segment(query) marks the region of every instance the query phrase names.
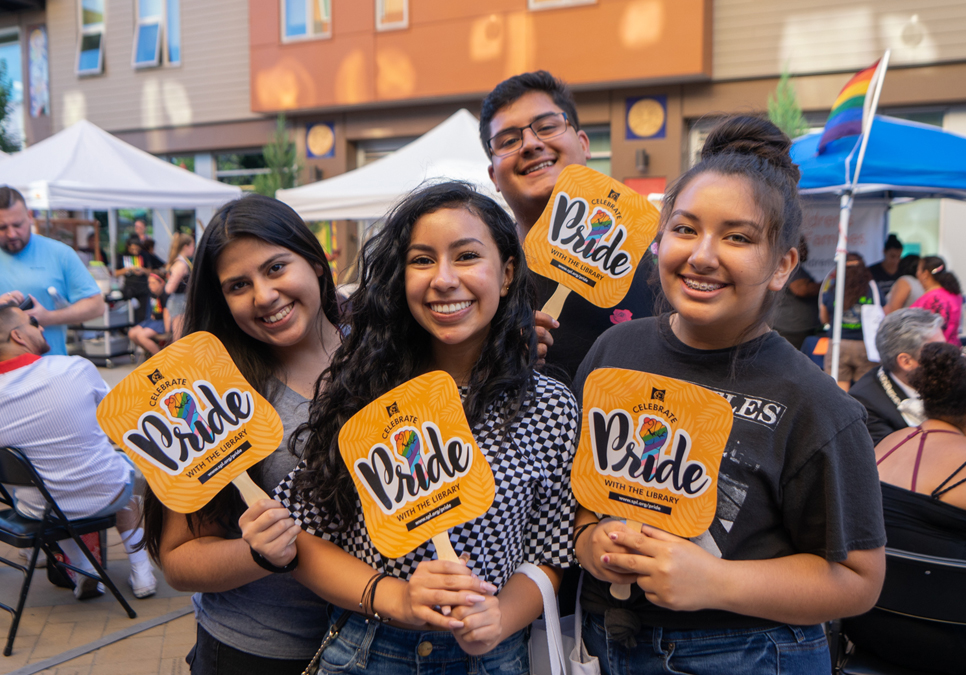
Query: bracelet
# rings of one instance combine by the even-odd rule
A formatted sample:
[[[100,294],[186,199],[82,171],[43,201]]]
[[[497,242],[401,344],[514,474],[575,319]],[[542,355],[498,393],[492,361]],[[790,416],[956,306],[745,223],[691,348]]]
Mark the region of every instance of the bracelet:
[[[296,569],[298,565],[298,554],[285,566],[280,567],[273,564],[263,556],[250,546],[251,555],[255,563],[260,567],[272,573],[285,573],[290,572]]]
[[[363,615],[370,615],[378,621],[384,623],[391,619],[388,617],[382,618],[374,608],[374,603],[376,587],[381,580],[392,575],[383,572],[373,575],[367,583],[364,589],[359,605],[360,610]],[[365,618],[368,624],[369,619]]]
[[[366,614],[365,605],[370,588],[373,582],[379,575],[379,573],[376,573],[368,580],[366,586],[365,586],[358,604],[360,612],[365,615]]]
[[[576,529],[574,534],[573,543],[573,558],[577,561],[578,567],[580,564],[576,553],[576,549],[579,537],[586,529],[596,526],[601,521],[592,521],[592,522],[583,524]]]
[[[369,605],[371,613],[375,619],[383,623],[390,621],[390,617],[381,617],[374,607],[375,596],[378,583],[391,575],[387,573],[381,573],[375,580],[372,585],[369,598]]]

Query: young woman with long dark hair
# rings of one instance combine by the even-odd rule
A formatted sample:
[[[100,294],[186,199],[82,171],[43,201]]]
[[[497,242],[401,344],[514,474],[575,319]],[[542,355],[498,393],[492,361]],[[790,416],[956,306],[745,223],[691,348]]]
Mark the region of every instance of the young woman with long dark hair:
[[[308,419],[310,401],[316,394],[316,383],[340,343],[339,318],[334,285],[322,246],[297,214],[282,202],[258,195],[251,195],[225,205],[214,216],[201,239],[187,291],[185,332],[208,331],[218,337],[247,381],[274,406],[282,420],[285,435],[278,450],[248,471],[256,482],[269,493],[298,464],[302,447],[291,438],[297,426]],[[254,560],[248,545],[240,536],[240,524],[277,550],[294,549],[293,534],[283,523],[274,529],[251,524],[253,509],[247,509],[233,486],[229,486],[202,510],[186,516],[166,510],[152,495],[146,514],[148,548],[161,565],[168,583],[179,590],[198,591],[194,598],[199,640],[189,657],[192,674],[301,674],[327,630],[326,603],[286,574],[273,574]]]
[[[577,424],[577,404],[568,389],[533,370],[537,342],[533,324],[532,285],[514,223],[498,205],[463,183],[445,183],[422,188],[405,199],[388,217],[383,230],[366,244],[360,259],[360,287],[350,298],[345,341],[333,358],[308,422],[305,461],[278,491],[299,525],[297,578],[336,606],[332,622],[351,612],[334,643],[321,654],[320,672],[422,672],[431,667],[451,673],[498,672],[510,675],[529,672],[525,627],[543,611],[539,588],[516,569],[525,561],[540,565],[555,582],[569,561],[569,537],[574,505],[569,482]],[[338,449],[338,431],[347,420],[377,397],[416,376],[435,370],[446,371],[460,387],[465,412],[478,444],[493,470],[496,486],[495,502],[483,517],[450,529],[450,538],[463,563],[439,561],[429,541],[402,558],[388,559],[377,552],[367,534],[357,493]],[[274,556],[251,537],[252,546],[277,566],[291,562],[291,554]],[[286,519],[288,511],[267,508],[262,517]],[[362,599],[368,584],[377,584],[373,599]],[[374,613],[389,623],[366,619]]]
[[[581,509],[577,518],[576,555],[586,572],[581,601],[586,614],[583,639],[605,673],[827,673],[831,663],[821,622],[867,610],[878,596],[884,573],[884,536],[880,495],[863,405],[851,399],[769,326],[769,312],[797,263],[802,212],[797,193],[798,172],[788,155],[789,139],[771,123],[752,116],[726,119],[708,137],[700,162],[675,182],[664,196],[657,263],[661,286],[672,311],[662,316],[623,323],[602,334],[580,367],[575,384],[580,391],[589,373],[598,368],[625,368],[686,380],[709,388],[727,398],[735,417],[719,472],[717,511],[709,530],[690,541],[646,525],[639,532]],[[609,594],[610,583],[632,584],[630,600],[618,601]]]

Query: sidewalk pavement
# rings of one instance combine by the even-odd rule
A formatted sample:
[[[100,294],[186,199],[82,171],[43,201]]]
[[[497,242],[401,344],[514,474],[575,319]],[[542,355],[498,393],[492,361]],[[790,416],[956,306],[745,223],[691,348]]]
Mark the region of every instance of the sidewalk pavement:
[[[108,573],[137,614],[132,620],[109,591],[99,598],[77,601],[70,590],[49,584],[44,568],[35,572],[11,656],[0,656],[0,675],[36,673],[48,675],[189,675],[184,658],[195,642],[196,626],[190,607],[190,594],[176,591],[168,586],[159,570],[154,571],[158,581],[157,595],[146,599],[135,599],[127,581],[130,567],[117,531],[108,530]],[[130,632],[140,626],[148,626],[169,614],[187,610],[187,614],[122,638],[40,671],[30,666],[79,648],[83,648],[120,631]],[[0,600],[11,606],[16,603],[23,577],[21,571],[0,564]],[[101,375],[112,388],[135,368],[134,363],[121,363],[112,368],[98,368]],[[0,610],[0,644],[5,644],[12,616]],[[18,561],[17,549],[0,544],[0,556]]]
[[[187,675],[189,671],[184,658],[195,641],[195,619],[190,611],[185,615],[129,636],[41,671],[32,671],[29,666],[91,643],[119,631],[131,629],[179,610],[190,609],[190,593],[177,592],[166,584],[160,571],[155,572],[158,582],[157,595],[146,599],[135,599],[127,582],[130,566],[117,530],[108,531],[108,574],[137,613],[136,619],[130,619],[110,591],[95,599],[77,601],[70,590],[49,584],[44,569],[35,572],[11,656],[0,656],[0,675],[26,671],[54,675]],[[9,605],[15,603],[23,577],[21,571],[0,564],[0,598]],[[10,613],[0,612],[0,632],[4,645],[11,620]],[[0,543],[0,556],[17,561],[17,550]]]

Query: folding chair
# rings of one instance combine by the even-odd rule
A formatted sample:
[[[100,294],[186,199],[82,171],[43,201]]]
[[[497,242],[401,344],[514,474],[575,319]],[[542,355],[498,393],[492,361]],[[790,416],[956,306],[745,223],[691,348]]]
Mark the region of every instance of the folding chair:
[[[925,555],[886,548],[886,575],[883,589],[875,607],[867,614],[842,621],[842,631],[849,642],[848,649],[842,651],[836,672],[843,675],[912,675],[926,669],[926,664],[913,663],[899,664],[887,662],[882,656],[868,653],[886,647],[893,641],[904,640],[915,645],[925,660],[946,647],[964,649],[962,640],[949,637],[966,633],[966,561]]]
[[[132,619],[136,617],[136,613],[124,598],[104,569],[82,540],[81,535],[107,529],[115,525],[115,515],[99,518],[68,520],[48,491],[43,480],[20,450],[13,448],[0,448],[0,504],[11,507],[0,511],[0,541],[19,549],[33,548],[27,568],[0,556],[0,562],[23,571],[25,576],[16,608],[0,603],[0,608],[12,613],[13,618],[3,655],[9,657],[23,611],[39,552],[42,548],[47,555],[49,565],[65,568],[104,583]],[[33,487],[39,490],[47,503],[42,520],[30,520],[19,515],[13,508],[14,501],[3,485]],[[77,544],[94,567],[97,574],[91,574],[75,566],[57,562],[48,544],[70,538]]]

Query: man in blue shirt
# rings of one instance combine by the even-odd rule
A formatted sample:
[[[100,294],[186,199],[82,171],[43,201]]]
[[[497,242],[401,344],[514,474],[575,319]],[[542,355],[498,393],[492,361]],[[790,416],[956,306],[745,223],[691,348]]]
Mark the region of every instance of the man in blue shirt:
[[[33,221],[21,193],[9,186],[0,186],[0,304],[11,302],[21,303],[27,296],[33,299],[34,307],[27,312],[44,327],[51,354],[66,355],[66,326],[78,324],[102,315],[106,308],[100,289],[75,252],[64,244],[31,232]],[[48,290],[52,286],[69,305],[58,309]]]

